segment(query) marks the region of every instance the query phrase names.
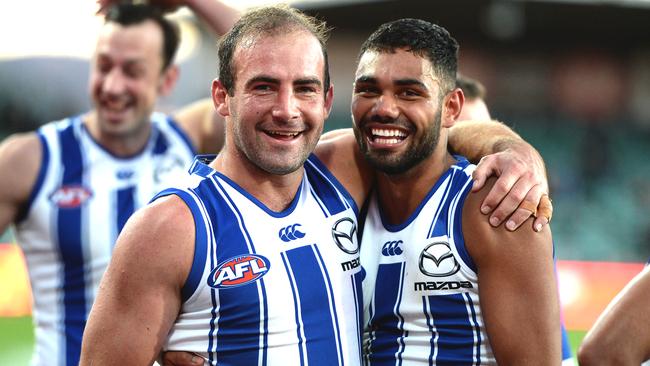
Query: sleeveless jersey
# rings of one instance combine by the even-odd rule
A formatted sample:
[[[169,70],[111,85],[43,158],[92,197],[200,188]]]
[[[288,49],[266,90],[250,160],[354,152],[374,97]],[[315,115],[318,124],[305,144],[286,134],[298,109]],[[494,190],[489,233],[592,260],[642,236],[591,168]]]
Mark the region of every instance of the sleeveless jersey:
[[[151,137],[143,151],[129,158],[118,158],[106,151],[92,138],[79,117],[70,118],[44,125],[36,132],[42,143],[43,156],[40,171],[26,209],[16,224],[16,238],[25,255],[33,294],[33,312],[36,342],[32,365],[77,365],[79,361],[82,333],[101,278],[109,261],[116,237],[133,211],[144,205],[161,189],[169,184],[166,180],[174,176],[181,176],[190,165],[194,155],[193,148],[185,135],[172,120],[161,114],[153,113]]]
[[[465,198],[471,189],[473,166],[464,158],[456,157],[460,160],[443,174],[408,220],[399,225],[390,225],[383,220],[376,195],[370,200],[361,243],[361,260],[366,276],[363,282],[365,322],[366,330],[363,343],[364,363],[370,365],[484,365],[496,364],[488,339],[481,312],[478,291],[478,279],[476,267],[465,247],[462,231],[462,210]]]
[[[361,352],[362,281],[356,236],[358,208],[349,194],[315,156],[311,155],[306,162],[301,185],[290,206],[282,212],[273,212],[230,179],[197,160],[191,170],[190,183],[187,188],[175,188],[163,191],[158,196],[174,194],[180,197],[190,209],[194,218],[196,233],[194,261],[187,281],[182,291],[183,302],[180,314],[172,328],[164,349],[190,351],[202,354],[211,365],[361,365]]]

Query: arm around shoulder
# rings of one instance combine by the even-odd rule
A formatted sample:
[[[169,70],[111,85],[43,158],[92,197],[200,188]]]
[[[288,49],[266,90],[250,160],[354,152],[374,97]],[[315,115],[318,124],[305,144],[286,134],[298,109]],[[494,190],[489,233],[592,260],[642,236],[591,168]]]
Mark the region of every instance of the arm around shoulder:
[[[367,195],[374,176],[372,171],[362,154],[359,148],[352,130],[348,128],[331,131],[322,136],[314,152],[317,157],[321,160],[330,171],[343,185],[353,197],[360,208],[363,203]]]
[[[535,232],[530,225],[525,225],[514,231],[508,231],[503,226],[496,228],[490,226],[487,216],[480,213],[479,208],[486,192],[483,190],[476,193],[470,193],[464,203],[462,224],[466,247],[477,267],[479,286],[480,305],[489,339],[496,359],[499,365],[559,365],[561,361],[561,341],[559,305],[553,260],[553,250],[550,230],[547,226],[540,232]],[[493,179],[488,181],[488,185],[495,184]]]
[[[29,133],[12,135],[0,144],[0,189],[0,233],[4,231],[9,225],[17,219],[21,209],[24,209],[34,188],[42,162],[43,148],[36,133]]]
[[[118,239],[112,259],[100,285],[96,301],[93,306],[84,335],[80,365],[151,365],[156,358],[179,311],[181,304],[181,289],[189,273],[192,264],[195,232],[192,215],[181,199],[174,195],[159,200],[135,213],[128,221]]]

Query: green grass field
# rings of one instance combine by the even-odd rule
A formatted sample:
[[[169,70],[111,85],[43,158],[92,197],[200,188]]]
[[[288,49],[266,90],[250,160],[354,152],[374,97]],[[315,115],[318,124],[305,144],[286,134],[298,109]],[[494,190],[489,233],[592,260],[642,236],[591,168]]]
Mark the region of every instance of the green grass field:
[[[7,318],[0,317],[0,365],[23,366],[28,366],[33,346],[34,338],[31,321],[31,317]],[[569,337],[574,356],[575,356],[577,348],[586,332],[582,331],[569,331]]]
[[[25,366],[29,365],[29,363],[33,347],[34,337],[32,326],[32,321],[31,317],[26,317],[4,318],[0,317],[0,365]]]

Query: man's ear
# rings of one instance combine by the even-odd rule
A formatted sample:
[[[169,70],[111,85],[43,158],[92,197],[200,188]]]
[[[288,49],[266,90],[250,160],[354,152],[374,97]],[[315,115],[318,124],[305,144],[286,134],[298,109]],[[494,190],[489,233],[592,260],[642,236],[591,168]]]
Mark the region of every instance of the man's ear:
[[[448,128],[453,126],[458,118],[461,112],[464,102],[464,94],[460,88],[456,88],[448,93],[443,100],[441,119],[441,125]]]
[[[212,98],[215,109],[221,116],[225,117],[230,115],[229,106],[229,96],[227,91],[225,87],[217,78],[212,81],[212,86],[211,90]]]
[[[173,89],[179,76],[180,71],[177,65],[171,64],[173,65],[168,66],[161,76],[161,79],[158,87],[158,91],[160,95],[165,96],[169,95]]]
[[[329,88],[325,93],[325,101],[324,105],[325,111],[325,119],[327,119],[328,118],[332,108],[333,102],[333,91],[334,87],[332,83],[330,83],[330,87]]]

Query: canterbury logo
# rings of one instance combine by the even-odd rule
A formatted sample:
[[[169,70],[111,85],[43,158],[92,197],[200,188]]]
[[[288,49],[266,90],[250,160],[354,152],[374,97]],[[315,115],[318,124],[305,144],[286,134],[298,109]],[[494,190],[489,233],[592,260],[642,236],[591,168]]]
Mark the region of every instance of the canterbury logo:
[[[306,235],[302,232],[297,229],[302,226],[298,223],[285,227],[281,229],[280,230],[278,234],[280,239],[285,242],[288,242],[302,238]]]
[[[419,261],[419,268],[423,274],[433,277],[445,277],[453,275],[460,270],[460,265],[454,256],[449,244],[445,242],[437,242],[429,245],[422,251]]]
[[[383,256],[393,256],[402,254],[403,252],[402,248],[399,246],[404,243],[401,239],[396,241],[389,241],[385,243],[384,244],[381,252]]]

